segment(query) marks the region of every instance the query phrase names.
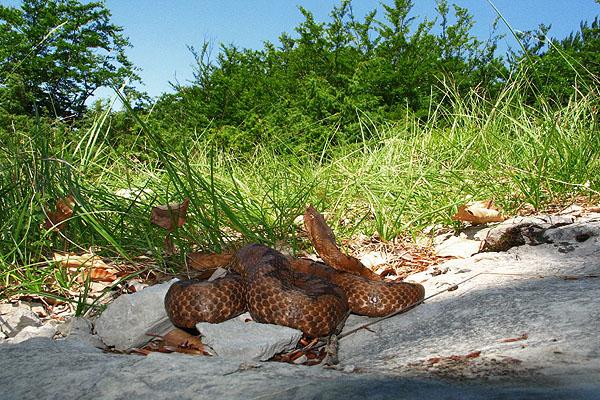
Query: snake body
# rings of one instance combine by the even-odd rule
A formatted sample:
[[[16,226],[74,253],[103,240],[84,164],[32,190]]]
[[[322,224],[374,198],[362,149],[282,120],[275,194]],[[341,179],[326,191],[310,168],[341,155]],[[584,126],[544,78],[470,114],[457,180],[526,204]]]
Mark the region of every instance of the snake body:
[[[424,298],[424,287],[414,283],[374,281],[350,273],[338,271],[319,263],[293,263],[282,254],[268,247],[254,244],[244,247],[235,254],[234,273],[210,282],[190,280],[176,282],[169,289],[165,298],[165,306],[168,316],[176,327],[193,328],[199,322],[219,323],[236,316],[247,310],[257,322],[276,324],[298,329],[313,337],[326,336],[334,332],[350,311],[357,314],[372,316],[385,316],[415,304]]]

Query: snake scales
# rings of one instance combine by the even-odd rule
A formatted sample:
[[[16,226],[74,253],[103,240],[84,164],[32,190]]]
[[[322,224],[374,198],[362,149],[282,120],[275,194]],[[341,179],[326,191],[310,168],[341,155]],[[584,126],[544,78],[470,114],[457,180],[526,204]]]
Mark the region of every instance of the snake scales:
[[[175,326],[192,329],[200,321],[216,323],[232,318],[248,310],[255,321],[286,326],[298,329],[313,337],[320,337],[330,335],[346,317],[348,310],[356,314],[372,316],[385,316],[415,304],[424,298],[424,287],[416,283],[375,281],[349,273],[335,270],[323,264],[299,260],[293,262],[275,250],[261,245],[249,245],[239,250],[236,254],[233,268],[235,272],[211,282],[193,280],[179,281],[171,286],[165,298],[165,307],[168,315]]]

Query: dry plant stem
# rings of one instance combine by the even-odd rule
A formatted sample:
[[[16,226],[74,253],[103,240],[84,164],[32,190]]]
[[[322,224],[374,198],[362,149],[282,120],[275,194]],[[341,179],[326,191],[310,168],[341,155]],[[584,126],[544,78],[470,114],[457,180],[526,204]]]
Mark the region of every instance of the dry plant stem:
[[[339,364],[338,353],[338,334],[331,334],[327,339],[325,346],[325,356],[320,364],[324,366],[333,366]]]

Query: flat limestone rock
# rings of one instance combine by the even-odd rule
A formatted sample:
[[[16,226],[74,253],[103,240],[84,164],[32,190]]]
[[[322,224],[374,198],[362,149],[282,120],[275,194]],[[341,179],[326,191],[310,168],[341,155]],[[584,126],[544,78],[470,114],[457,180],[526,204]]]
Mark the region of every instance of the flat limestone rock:
[[[139,292],[120,296],[112,302],[95,322],[95,332],[105,344],[118,350],[125,350],[142,346],[152,338],[148,334],[157,326],[169,320],[164,307],[164,298],[168,289],[175,280],[165,283],[148,287]]]
[[[482,246],[482,242],[478,240],[474,240],[459,236],[450,236],[443,242],[435,246],[435,255],[442,257],[450,257],[467,258],[479,252]]]
[[[54,324],[46,324],[39,326],[28,326],[19,331],[18,334],[11,338],[6,339],[6,343],[19,343],[28,340],[32,338],[42,337],[47,338],[52,338],[56,333],[57,329]]]
[[[148,356],[110,354],[76,341],[54,341],[50,339],[37,338],[15,345],[0,345],[0,391],[3,399],[40,400],[62,400],[129,399],[133,398],[209,400],[222,398],[233,399],[320,399],[350,400],[371,398],[384,399],[409,399],[413,398],[463,400],[513,399],[518,400],[546,398],[567,400],[576,399],[597,399],[599,384],[569,374],[561,381],[514,379],[508,382],[474,380],[470,381],[456,381],[445,379],[425,379],[363,370],[359,368],[329,369],[270,362],[251,365],[216,357],[203,357],[174,354],[153,353]]]
[[[22,330],[27,327],[38,327],[42,325],[41,319],[31,309],[31,307],[24,303],[19,302],[12,304],[0,304],[0,332],[5,336],[9,338],[16,336]]]
[[[537,382],[552,382],[562,385],[578,382],[582,385],[593,382],[593,376],[600,376],[600,338],[597,333],[600,327],[600,219],[548,228],[542,233],[547,243],[514,247],[503,253],[482,253],[464,260],[451,260],[437,267],[446,273],[435,275],[429,270],[409,276],[411,280],[423,283],[427,296],[436,295],[405,314],[384,320],[341,339],[339,353],[341,365],[359,369],[375,369],[403,376],[424,377],[437,377],[442,379],[500,381],[525,379]],[[365,318],[353,324],[358,326],[371,321]],[[600,380],[595,386],[600,390]]]
[[[220,357],[242,361],[266,361],[276,354],[294,349],[296,345],[302,336],[302,331],[282,326],[258,323],[252,320],[249,313],[245,313],[237,317],[218,324],[204,323],[199,323],[195,326],[201,334],[202,343],[213,349],[216,355]]]
[[[588,239],[600,236],[600,214],[598,217],[590,220],[577,222],[569,225],[562,226],[546,231],[544,234],[545,239],[550,243],[558,244],[567,242],[574,243],[582,243],[588,240]]]
[[[103,349],[107,347],[98,336],[93,334],[93,326],[92,322],[85,318],[79,317],[73,317],[57,327],[58,333],[67,340],[71,341],[76,340],[81,341],[92,346]]]
[[[428,297],[425,303],[405,313],[375,323],[339,340],[340,365],[333,369],[269,362],[245,362],[225,358],[153,353],[146,357],[105,353],[82,341],[33,338],[18,344],[0,344],[0,397],[8,399],[112,399],[135,398],[160,399],[283,399],[402,399],[406,398],[459,399],[597,399],[600,392],[600,264],[600,220],[577,220],[573,223],[550,227],[542,232],[542,244],[516,246],[505,252],[480,253],[466,259],[449,261],[438,267],[442,274],[434,274],[432,269],[411,276],[409,280],[423,283]],[[354,316],[348,319],[345,332],[376,320]]]
[[[535,245],[545,243],[544,234],[547,230],[571,224],[575,221],[575,217],[571,215],[541,215],[539,216],[515,217],[507,220],[485,231],[485,237],[481,233],[479,238],[484,240],[483,250],[492,252],[505,251],[515,246],[528,245]]]

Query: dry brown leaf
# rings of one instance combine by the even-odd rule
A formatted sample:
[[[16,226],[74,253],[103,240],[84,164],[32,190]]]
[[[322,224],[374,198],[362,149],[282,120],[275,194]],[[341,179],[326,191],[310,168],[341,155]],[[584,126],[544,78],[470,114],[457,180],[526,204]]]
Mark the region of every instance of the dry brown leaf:
[[[73,214],[73,207],[75,204],[74,199],[72,195],[69,195],[64,198],[57,200],[55,207],[55,211],[46,211],[47,218],[44,224],[44,229],[52,229],[56,231],[64,230],[66,228],[68,220]]]
[[[142,279],[138,278],[133,278],[128,280],[127,280],[124,285],[125,292],[131,294],[129,293],[134,293],[138,292],[151,285]]]
[[[379,276],[367,268],[357,259],[341,252],[337,246],[334,234],[330,227],[326,223],[324,217],[311,205],[309,205],[304,215],[304,224],[309,237],[316,251],[326,264],[338,270],[352,273],[356,275],[364,276],[373,280],[381,280]]]
[[[192,268],[201,271],[219,268],[220,267],[225,267],[229,266],[232,262],[234,257],[232,253],[210,254],[204,254],[196,252],[188,253],[187,257],[188,265]]]
[[[153,207],[151,213],[151,222],[156,225],[160,226],[170,231],[174,230],[176,227],[180,227],[184,224],[189,204],[189,199],[187,198],[181,203],[173,203]]]
[[[54,262],[59,262],[62,266],[66,267],[72,275],[78,274],[77,281],[82,282],[88,280],[99,282],[114,282],[118,277],[118,270],[107,265],[101,258],[96,255],[87,253],[81,255],[69,254],[64,254],[54,253],[53,258]]]
[[[500,222],[506,220],[493,205],[493,200],[488,200],[486,201],[473,201],[459,207],[457,213],[452,218],[452,220],[465,222],[469,222],[475,225],[491,222]]]
[[[83,270],[78,278],[78,281],[83,282],[89,279],[89,280],[99,282],[112,282],[118,279],[117,271],[111,268],[112,269],[93,268],[89,268],[91,269]]]
[[[103,268],[109,268],[99,256],[90,253],[86,253],[79,255],[70,253],[66,254],[54,253],[53,256],[53,261],[60,262],[63,266],[68,267],[82,267],[80,266]]]
[[[204,355],[211,355],[206,351],[205,347],[198,336],[195,336],[178,328],[174,328],[162,337],[162,342],[159,348],[163,348],[168,351],[172,351],[189,354]]]
[[[382,277],[383,278],[388,278],[393,279],[397,277],[398,275],[397,271],[393,268],[391,266],[380,271],[378,271],[378,275]]]

